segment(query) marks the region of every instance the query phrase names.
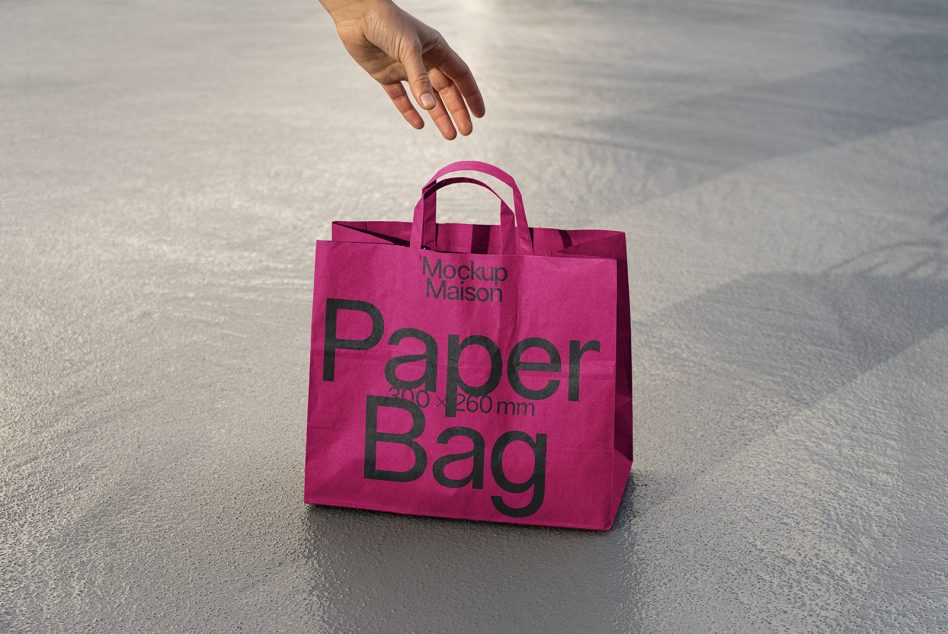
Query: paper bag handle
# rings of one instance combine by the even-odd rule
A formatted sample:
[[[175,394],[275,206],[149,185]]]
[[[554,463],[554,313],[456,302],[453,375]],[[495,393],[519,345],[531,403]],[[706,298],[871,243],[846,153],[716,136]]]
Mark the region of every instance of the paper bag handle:
[[[424,188],[422,197],[416,205],[410,243],[412,248],[432,247],[436,242],[437,236],[436,207],[435,203],[437,190],[452,184],[465,183],[477,185],[491,192],[500,202],[501,254],[513,254],[517,252],[517,243],[515,237],[515,214],[499,194],[488,185],[478,180],[467,177],[453,177],[430,183]]]
[[[429,246],[435,242],[436,230],[436,199],[435,192],[446,185],[463,182],[478,185],[487,189],[501,200],[501,223],[503,239],[503,253],[533,254],[532,240],[524,208],[522,195],[514,179],[504,171],[490,164],[477,161],[459,161],[448,165],[438,171],[425,185],[421,199],[416,207],[412,231],[411,246],[420,249],[422,245]],[[458,177],[437,181],[441,176],[458,171],[473,171],[483,173],[494,177],[511,187],[514,198],[514,206],[515,232],[511,232],[505,221],[509,207],[494,190],[482,182],[474,179]],[[512,239],[512,246],[507,243]]]

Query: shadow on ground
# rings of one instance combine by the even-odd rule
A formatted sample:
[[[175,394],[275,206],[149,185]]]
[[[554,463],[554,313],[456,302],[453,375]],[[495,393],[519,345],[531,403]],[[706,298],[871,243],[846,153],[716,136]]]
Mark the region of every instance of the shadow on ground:
[[[662,447],[680,480],[651,483],[643,510],[672,496],[709,469],[724,462],[798,412],[809,407],[948,324],[948,281],[935,278],[826,273],[771,273],[751,275],[691,298],[638,325],[634,337],[637,383],[636,419],[649,425],[650,443]]]
[[[634,470],[647,489],[630,487],[614,531],[603,534],[415,518],[395,518],[376,513],[313,507],[303,517],[312,538],[306,552],[314,565],[313,594],[319,617],[333,624],[357,614],[363,619],[353,628],[490,629],[506,626],[514,629],[575,631],[623,628],[637,624],[636,573],[648,565],[648,553],[636,549],[636,524],[647,525],[649,512],[692,485],[703,473],[723,463],[785,421],[948,324],[948,282],[936,278],[827,273],[769,273],[749,275],[687,300],[636,325],[634,333],[638,424],[650,433],[642,446],[661,447],[662,457],[650,456],[650,463],[664,463],[676,477],[668,480]],[[450,622],[451,615],[465,615],[465,622]]]
[[[629,164],[641,164],[644,173],[631,178],[645,190],[627,193],[626,200],[648,200],[688,189],[741,169],[783,157],[798,155],[882,135],[897,129],[921,126],[948,117],[948,37],[934,33],[921,33],[894,38],[876,52],[855,62],[796,77],[765,82],[716,93],[705,94],[642,110],[588,119],[575,135],[550,133],[556,140],[605,146],[642,155]],[[606,173],[607,183],[588,183],[588,189],[606,194],[629,185],[614,181],[614,173]],[[621,67],[613,70],[622,76]],[[635,77],[621,80],[635,82]]]

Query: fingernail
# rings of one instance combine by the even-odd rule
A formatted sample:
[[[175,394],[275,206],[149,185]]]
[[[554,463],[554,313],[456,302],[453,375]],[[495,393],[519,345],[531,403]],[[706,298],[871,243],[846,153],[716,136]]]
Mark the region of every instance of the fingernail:
[[[428,109],[433,108],[436,104],[434,97],[431,93],[426,92],[421,94],[421,103],[424,108]]]

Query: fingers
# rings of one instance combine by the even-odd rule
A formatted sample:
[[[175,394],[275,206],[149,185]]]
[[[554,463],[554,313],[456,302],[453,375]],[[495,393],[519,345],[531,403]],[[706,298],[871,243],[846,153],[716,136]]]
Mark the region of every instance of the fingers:
[[[462,135],[469,135],[473,128],[469,115],[459,92],[452,82],[436,71],[432,71],[432,78],[438,91],[436,105],[429,113],[432,119],[445,139],[452,140],[456,138],[458,129]],[[408,123],[416,129],[424,128],[424,121],[412,104],[401,82],[390,84],[384,84],[383,88],[397,109]]]
[[[472,132],[473,127],[468,109],[457,86],[438,69],[432,69],[429,74],[433,87],[438,93],[444,105],[461,135],[467,136]]]
[[[392,84],[386,84],[382,86],[397,109],[409,124],[416,129],[424,128],[424,121],[412,104],[401,82]],[[442,100],[438,97],[434,108],[428,112],[432,119],[445,139],[452,140],[456,138],[457,134],[455,127]],[[466,116],[467,126],[467,132],[462,131],[462,134],[469,134],[471,127],[470,119]],[[456,100],[461,100],[455,88]],[[455,115],[456,120],[462,115]],[[463,123],[458,125],[464,129]]]
[[[467,103],[471,114],[478,118],[483,117],[485,113],[484,101],[473,75],[465,62],[448,46],[446,50],[443,60],[438,66],[445,76],[452,81]]]
[[[401,82],[385,84],[382,87],[391,99],[396,108],[413,128],[421,130],[424,126],[424,121],[412,104]]]
[[[455,128],[442,100],[440,95],[436,94],[436,106],[429,111],[429,115],[445,139],[450,141],[455,139],[457,135]]]
[[[402,55],[400,60],[405,70],[407,80],[417,103],[426,110],[431,110],[438,105],[422,58],[423,52],[421,44],[417,39],[408,45]]]
[[[424,38],[411,40],[400,50],[399,59],[415,101],[425,109],[445,139],[452,140],[456,138],[459,130],[462,135],[469,135],[473,129],[471,114],[479,117],[484,115],[484,103],[474,78],[466,64],[446,43],[436,31],[428,29],[429,33]],[[396,107],[409,124],[419,130],[423,126],[423,120],[413,106],[400,82],[383,83],[387,93]],[[426,54],[422,39],[431,47]],[[426,68],[426,59],[431,69]]]

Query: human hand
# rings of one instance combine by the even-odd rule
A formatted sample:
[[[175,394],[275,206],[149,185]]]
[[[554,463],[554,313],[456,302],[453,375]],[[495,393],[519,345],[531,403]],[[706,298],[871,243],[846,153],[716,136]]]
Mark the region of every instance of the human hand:
[[[416,129],[424,128],[424,121],[412,104],[402,83],[407,81],[416,102],[427,111],[445,139],[452,141],[458,134],[469,135],[473,129],[471,114],[480,119],[485,113],[483,99],[468,66],[449,46],[438,32],[402,10],[389,0],[320,0],[335,22],[337,32],[345,48],[357,63],[379,82],[405,120]]]

